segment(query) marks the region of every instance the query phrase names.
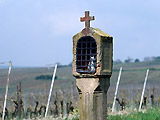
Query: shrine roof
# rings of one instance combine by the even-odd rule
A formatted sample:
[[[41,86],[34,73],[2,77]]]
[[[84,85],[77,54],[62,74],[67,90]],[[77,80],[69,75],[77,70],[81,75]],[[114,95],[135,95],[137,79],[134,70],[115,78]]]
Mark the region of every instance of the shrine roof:
[[[97,33],[98,34],[102,36],[111,37],[113,37],[109,35],[101,30],[97,28],[92,28],[92,31]]]
[[[73,36],[74,37],[78,37],[77,39],[81,38],[79,37],[88,36],[92,36],[94,34],[95,33],[99,35],[99,36],[108,37],[113,37],[111,36],[98,28],[94,28],[90,27],[89,30],[89,32],[86,36],[83,31],[84,29],[85,31],[85,28],[81,31]],[[92,34],[92,35],[91,35],[91,34]]]

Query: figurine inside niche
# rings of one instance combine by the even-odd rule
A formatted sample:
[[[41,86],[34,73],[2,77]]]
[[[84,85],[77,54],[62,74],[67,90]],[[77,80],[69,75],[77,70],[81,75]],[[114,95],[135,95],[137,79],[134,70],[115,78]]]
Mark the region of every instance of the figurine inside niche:
[[[88,65],[88,69],[90,73],[91,71],[93,74],[96,70],[96,60],[93,55],[92,57],[91,55],[90,61]]]

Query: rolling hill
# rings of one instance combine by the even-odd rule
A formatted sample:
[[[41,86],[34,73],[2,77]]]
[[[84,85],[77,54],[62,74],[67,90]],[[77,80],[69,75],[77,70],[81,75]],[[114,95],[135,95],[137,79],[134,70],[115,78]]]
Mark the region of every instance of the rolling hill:
[[[115,88],[117,79],[118,77],[119,69],[122,65],[123,69],[120,84],[120,89],[124,89],[124,88],[132,86],[135,87],[142,87],[145,78],[146,70],[146,69],[150,69],[150,71],[147,85],[156,86],[158,87],[160,83],[160,62],[140,62],[136,63],[130,63],[114,64],[113,69],[113,73],[111,79],[111,84],[110,89],[111,89]],[[53,68],[38,67],[36,68],[12,68],[10,80],[9,93],[11,94],[16,92],[16,87],[21,81],[22,85],[22,89],[23,93],[28,94],[32,92],[35,93],[43,93],[47,91],[49,91],[51,80],[49,79],[36,79],[37,76],[46,75],[52,76],[53,70]],[[58,66],[56,77],[57,77],[55,81],[54,88],[55,90],[59,90],[58,89],[70,92],[70,91],[72,87],[72,82],[74,82],[74,88],[75,86],[75,79],[72,75],[72,67],[70,66],[60,66],[59,68]],[[7,69],[0,69],[0,93],[2,96],[5,92],[5,88],[7,77]]]

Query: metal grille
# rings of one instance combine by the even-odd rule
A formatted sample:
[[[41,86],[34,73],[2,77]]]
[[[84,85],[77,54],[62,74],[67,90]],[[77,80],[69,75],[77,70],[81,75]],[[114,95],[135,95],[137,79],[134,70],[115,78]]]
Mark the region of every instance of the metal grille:
[[[87,74],[92,74],[96,72],[96,68],[97,56],[97,45],[95,39],[89,36],[84,36],[86,37],[83,37],[78,40],[76,52],[76,68],[78,73]]]

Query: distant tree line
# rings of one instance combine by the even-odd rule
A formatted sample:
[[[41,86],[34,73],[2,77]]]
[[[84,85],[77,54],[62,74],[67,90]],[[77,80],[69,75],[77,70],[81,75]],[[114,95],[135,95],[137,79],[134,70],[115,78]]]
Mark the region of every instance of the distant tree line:
[[[52,80],[52,75],[41,75],[39,76],[38,76],[34,79],[39,80]],[[55,76],[55,79],[57,79],[57,76]]]
[[[135,59],[133,59],[130,57],[128,57],[128,58],[124,60],[124,62],[119,59],[115,60],[114,63],[114,64],[127,63],[132,63],[134,62],[137,63],[141,61],[137,58]],[[141,62],[148,62],[155,61],[155,62],[159,61],[160,63],[160,56],[154,57],[156,56],[151,56],[153,57],[144,57],[143,61]]]
[[[134,59],[130,57],[129,57],[123,61],[119,59],[113,61],[115,65],[116,64],[127,63],[133,63],[144,62],[148,62],[155,61],[155,62],[159,61],[160,63],[160,56],[154,57],[156,56],[153,56],[149,57],[144,57],[144,58],[141,62],[140,59],[136,58],[137,59]],[[72,66],[72,62],[71,62],[67,65],[61,65],[58,61],[57,63],[59,68],[62,67],[68,67]]]

